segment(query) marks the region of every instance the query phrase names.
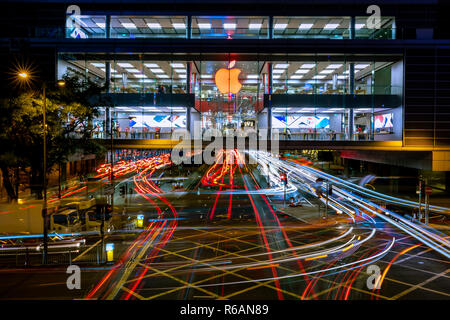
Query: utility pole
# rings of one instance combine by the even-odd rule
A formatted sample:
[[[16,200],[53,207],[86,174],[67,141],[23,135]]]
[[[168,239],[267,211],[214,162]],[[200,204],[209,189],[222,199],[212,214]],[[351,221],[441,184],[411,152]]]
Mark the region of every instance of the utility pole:
[[[328,206],[329,190],[329,182],[327,179],[326,184],[326,206],[324,218],[328,217],[327,216],[328,210]]]
[[[425,202],[426,206],[425,213],[425,224],[428,225],[429,223],[429,197],[432,193],[432,188],[427,185],[427,181],[425,178]]]
[[[48,246],[48,226],[47,203],[47,181],[46,177],[47,173],[47,135],[46,112],[46,85],[44,82],[43,87],[43,194],[44,200],[42,212],[43,220],[43,243],[44,247],[43,254],[43,264],[47,264]]]
[[[58,171],[58,199],[61,199],[61,163],[59,160]]]
[[[286,191],[287,185],[287,174],[284,172],[282,172],[280,176],[281,183],[284,185],[284,194],[283,203],[283,207],[286,207],[286,193],[287,189]]]
[[[419,182],[418,191],[417,191],[419,195],[419,205],[418,216],[418,220],[421,221],[422,219],[422,175],[420,175],[419,178]]]

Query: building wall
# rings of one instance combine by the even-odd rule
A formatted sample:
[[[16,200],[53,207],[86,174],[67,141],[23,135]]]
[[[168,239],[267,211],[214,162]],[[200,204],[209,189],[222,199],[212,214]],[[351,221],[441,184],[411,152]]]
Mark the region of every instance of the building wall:
[[[408,147],[412,146],[431,147],[439,147],[450,146],[450,62],[450,49],[441,49],[437,47],[428,49],[405,49],[405,102],[404,131],[404,145]]]

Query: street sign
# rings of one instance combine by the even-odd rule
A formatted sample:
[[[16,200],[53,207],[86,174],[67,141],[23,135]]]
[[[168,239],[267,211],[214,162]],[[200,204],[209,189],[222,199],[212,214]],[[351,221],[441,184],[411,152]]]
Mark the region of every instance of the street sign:
[[[425,188],[425,191],[426,195],[431,195],[432,193],[432,187],[428,186]]]

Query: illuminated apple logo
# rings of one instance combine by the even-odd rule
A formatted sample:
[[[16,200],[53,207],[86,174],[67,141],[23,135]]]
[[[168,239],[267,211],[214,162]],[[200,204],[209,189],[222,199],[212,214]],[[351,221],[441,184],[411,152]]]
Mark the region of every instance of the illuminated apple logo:
[[[242,86],[239,81],[238,77],[241,72],[241,70],[237,68],[233,68],[235,64],[234,60],[229,63],[229,64],[227,69],[223,68],[219,69],[215,75],[215,82],[217,87],[222,94],[226,94],[231,93],[235,94],[239,92]]]

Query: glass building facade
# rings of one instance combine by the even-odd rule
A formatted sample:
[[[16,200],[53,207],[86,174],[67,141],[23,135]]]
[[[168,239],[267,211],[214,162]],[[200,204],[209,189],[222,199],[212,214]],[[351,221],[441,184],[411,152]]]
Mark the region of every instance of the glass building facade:
[[[401,141],[403,132],[403,58],[401,54],[386,56],[333,53],[299,54],[260,54],[256,47],[254,52],[249,54],[182,52],[161,55],[156,52],[104,53],[86,53],[60,52],[58,56],[58,77],[73,73],[104,86],[104,94],[111,98],[109,105],[99,105],[100,114],[93,124],[96,128],[95,138],[106,138],[111,129],[116,138],[131,139],[169,138],[174,129],[183,128],[190,130],[199,125],[204,129],[215,128],[226,134],[244,127],[280,132],[280,138],[294,140]],[[376,30],[367,25],[367,17],[341,16],[154,16],[83,15],[69,17],[65,37],[75,39],[128,39],[151,38],[208,39],[329,39],[342,40],[357,39],[390,40],[396,37],[395,18],[382,16]]]

